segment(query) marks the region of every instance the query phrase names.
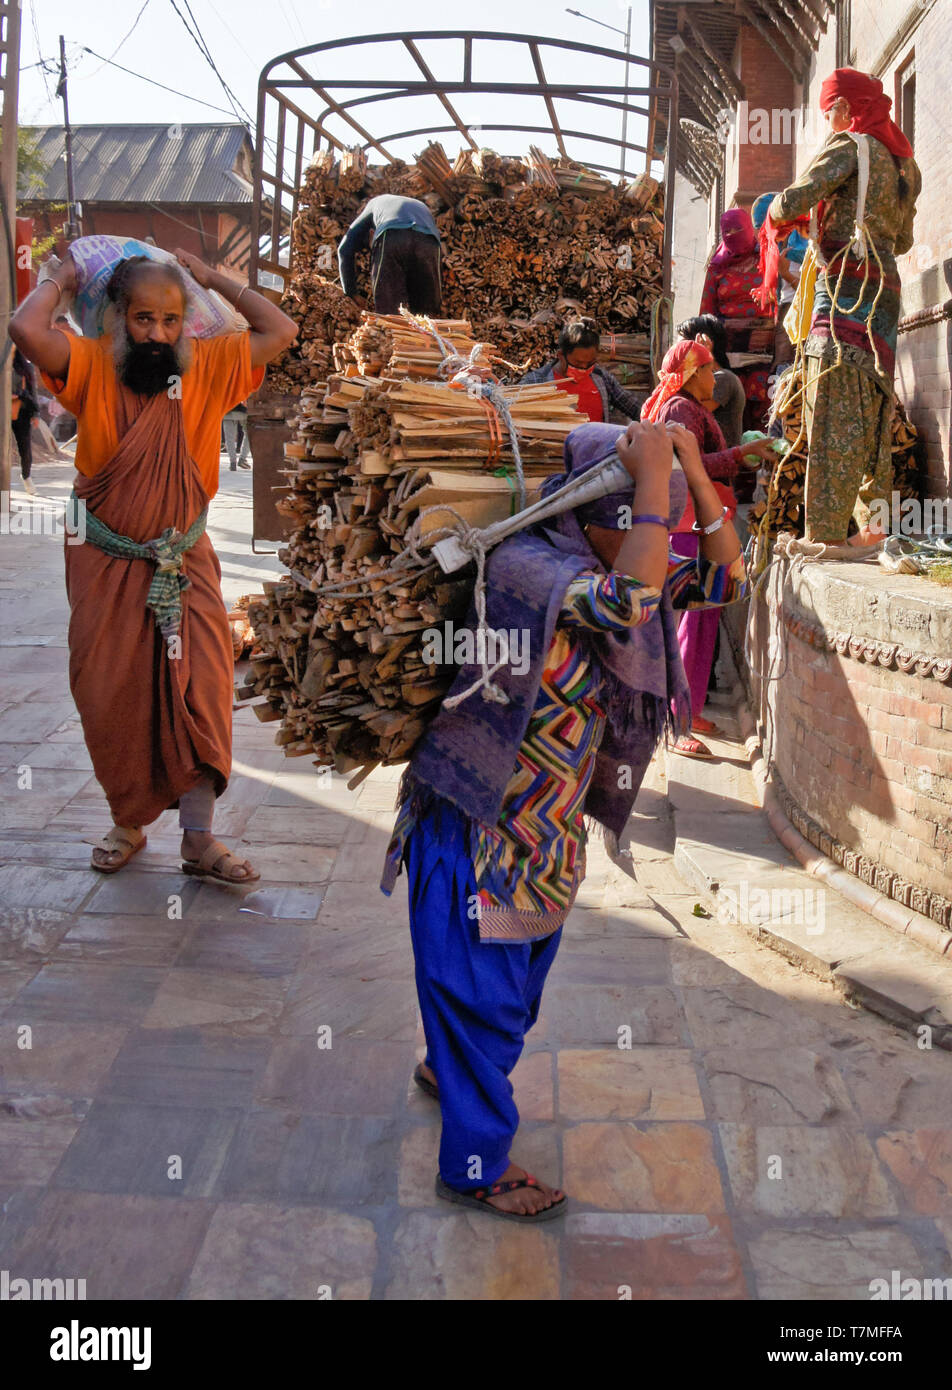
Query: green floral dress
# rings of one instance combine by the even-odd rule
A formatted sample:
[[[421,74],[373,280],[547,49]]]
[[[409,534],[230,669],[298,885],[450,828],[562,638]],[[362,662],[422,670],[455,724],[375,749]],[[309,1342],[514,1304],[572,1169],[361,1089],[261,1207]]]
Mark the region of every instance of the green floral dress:
[[[774,199],[769,215],[780,223],[818,209],[819,247],[827,268],[818,273],[810,332],[804,347],[804,414],[809,453],[805,493],[807,537],[815,540],[844,541],[852,514],[860,528],[869,523],[871,503],[888,497],[891,480],[891,428],[896,345],[900,307],[900,284],[895,256],[910,250],[916,200],[921,189],[921,173],[912,158],[896,159],[878,139],[863,136],[870,155],[864,222],[871,243],[868,264],[853,254],[859,172],[857,139],[846,132],[832,135],[801,178]]]

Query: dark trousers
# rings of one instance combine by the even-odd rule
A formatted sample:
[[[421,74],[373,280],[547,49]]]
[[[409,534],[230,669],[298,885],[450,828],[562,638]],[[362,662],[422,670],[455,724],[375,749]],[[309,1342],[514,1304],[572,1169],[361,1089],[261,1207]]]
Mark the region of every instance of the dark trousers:
[[[22,407],[17,418],[11,422],[19,453],[20,461],[21,476],[25,480],[30,478],[32,466],[32,438],[31,429],[32,413]]]
[[[440,243],[433,237],[410,228],[396,228],[383,231],[372,247],[371,267],[374,307],[378,313],[396,314],[403,305],[414,313],[439,316],[441,309],[440,260]]]

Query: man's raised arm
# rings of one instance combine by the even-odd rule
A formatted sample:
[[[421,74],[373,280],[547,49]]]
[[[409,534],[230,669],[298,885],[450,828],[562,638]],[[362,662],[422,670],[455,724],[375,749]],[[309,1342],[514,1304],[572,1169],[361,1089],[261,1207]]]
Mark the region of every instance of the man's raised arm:
[[[52,276],[31,292],[12,316],[9,326],[9,336],[26,357],[53,379],[66,380],[70,358],[70,341],[68,335],[51,326],[51,319],[62,293],[75,290],[76,284],[75,265],[68,253]]]
[[[294,340],[298,331],[296,323],[272,302],[246,285],[239,285],[228,276],[209,267],[196,256],[177,248],[175,253],[179,261],[203,288],[214,290],[236,308],[247,320],[250,326],[251,366],[266,365]]]

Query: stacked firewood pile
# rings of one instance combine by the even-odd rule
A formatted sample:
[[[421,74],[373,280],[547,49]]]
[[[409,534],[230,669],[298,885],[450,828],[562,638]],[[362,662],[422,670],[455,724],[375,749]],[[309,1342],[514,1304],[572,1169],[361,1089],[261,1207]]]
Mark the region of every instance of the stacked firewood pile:
[[[768,534],[772,538],[782,531],[799,536],[804,536],[803,505],[807,458],[806,432],[803,426],[802,394],[796,391],[789,407],[779,406],[778,417],[783,425],[784,436],[792,447],[781,461],[772,492]],[[898,493],[901,500],[920,497],[919,463],[917,458],[918,430],[909,420],[901,403],[897,399],[892,424],[892,489]],[[750,525],[760,526],[768,505],[766,498],[754,502],[749,518]]]
[[[553,352],[567,300],[576,312],[595,318],[604,334],[641,339],[648,332],[651,306],[661,293],[662,198],[657,182],[644,174],[633,183],[616,185],[567,160],[550,160],[534,148],[526,160],[502,157],[489,150],[461,153],[452,164],[440,146],[433,143],[412,166],[399,161],[385,167],[368,167],[361,151],[350,151],[337,162],[330,151],[320,151],[307,171],[293,228],[293,271],[281,305],[300,325],[299,341],[269,369],[269,382],[276,391],[294,391],[328,376],[334,345],[350,335],[358,314],[338,285],[337,244],[366,201],[379,193],[395,192],[425,200],[433,211],[442,237],[443,313],[449,318],[469,318],[477,338],[493,341],[514,372],[538,364]],[[651,377],[628,374],[626,385],[649,386]],[[364,287],[369,257],[365,254],[357,262]],[[618,363],[635,361],[619,352]],[[648,357],[638,342],[638,360]]]
[[[447,621],[462,622],[471,592],[471,578],[443,575],[427,552],[438,531],[460,519],[478,527],[508,515],[519,506],[511,439],[501,412],[478,393],[478,375],[461,382],[438,380],[441,352],[432,353],[433,335],[409,323],[368,314],[337,354],[348,374],[303,388],[287,453],[289,490],[279,506],[297,525],[280,557],[290,572],[287,581],[265,584],[265,598],[249,609],[258,645],[242,696],[264,696],[256,711],[262,720],[283,721],[276,740],[290,756],[313,754],[316,764],[345,772],[405,760],[453,678],[452,653],[434,661],[425,636]],[[575,410],[576,398],[548,384],[503,388],[499,400],[515,424],[529,502],[536,497],[539,479],[560,469],[564,437],[586,419]],[[475,339],[468,320],[434,323],[442,341],[468,359]],[[483,344],[473,361],[488,367],[497,355],[493,345]],[[354,375],[358,362],[383,374]]]

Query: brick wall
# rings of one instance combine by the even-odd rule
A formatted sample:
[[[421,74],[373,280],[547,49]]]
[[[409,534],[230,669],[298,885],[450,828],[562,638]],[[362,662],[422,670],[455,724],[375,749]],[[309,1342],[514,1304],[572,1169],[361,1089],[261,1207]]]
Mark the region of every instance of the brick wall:
[[[771,118],[770,139],[764,144],[761,125],[751,115],[758,111],[790,111],[796,107],[795,80],[775,52],[751,25],[741,27],[737,56],[738,74],[746,90],[748,113],[748,140],[738,146],[733,182],[726,188],[725,206],[734,200],[747,207],[762,192],[782,189],[792,180],[794,147],[789,125],[786,133],[776,119]]]
[[[952,688],[933,679],[887,669],[829,651],[821,651],[787,634],[788,665],[783,680],[777,683],[774,702],[779,739],[775,754],[778,771],[788,791],[805,812],[839,840],[905,878],[945,897],[950,893],[949,853],[952,848]]]
[[[89,203],[83,205],[83,231],[85,235],[99,234],[129,237],[142,240],[151,235],[158,246],[171,250],[179,247],[217,265],[219,247],[223,244],[237,221],[231,213],[222,213],[214,208],[202,208],[200,217],[195,208],[176,208],[174,213],[150,209],[140,210],[134,207],[101,208]],[[247,271],[249,255],[248,240],[246,235],[243,240],[236,239],[239,249],[235,255],[229,255],[220,268],[237,272]],[[35,237],[40,238],[62,229],[63,215],[53,219],[52,227],[46,213],[35,214]],[[58,255],[64,255],[69,243],[62,239],[55,248]],[[245,220],[250,222],[250,212]]]
[[[952,680],[943,681],[929,672],[946,673],[952,654],[952,594],[918,577],[888,575],[862,566],[808,565],[758,597],[752,636],[752,666],[743,673],[771,762],[795,807],[841,845],[923,892],[952,900]],[[733,647],[741,650],[745,612],[732,609],[727,616]],[[910,669],[900,669],[896,653]],[[917,908],[936,917],[929,906]]]

